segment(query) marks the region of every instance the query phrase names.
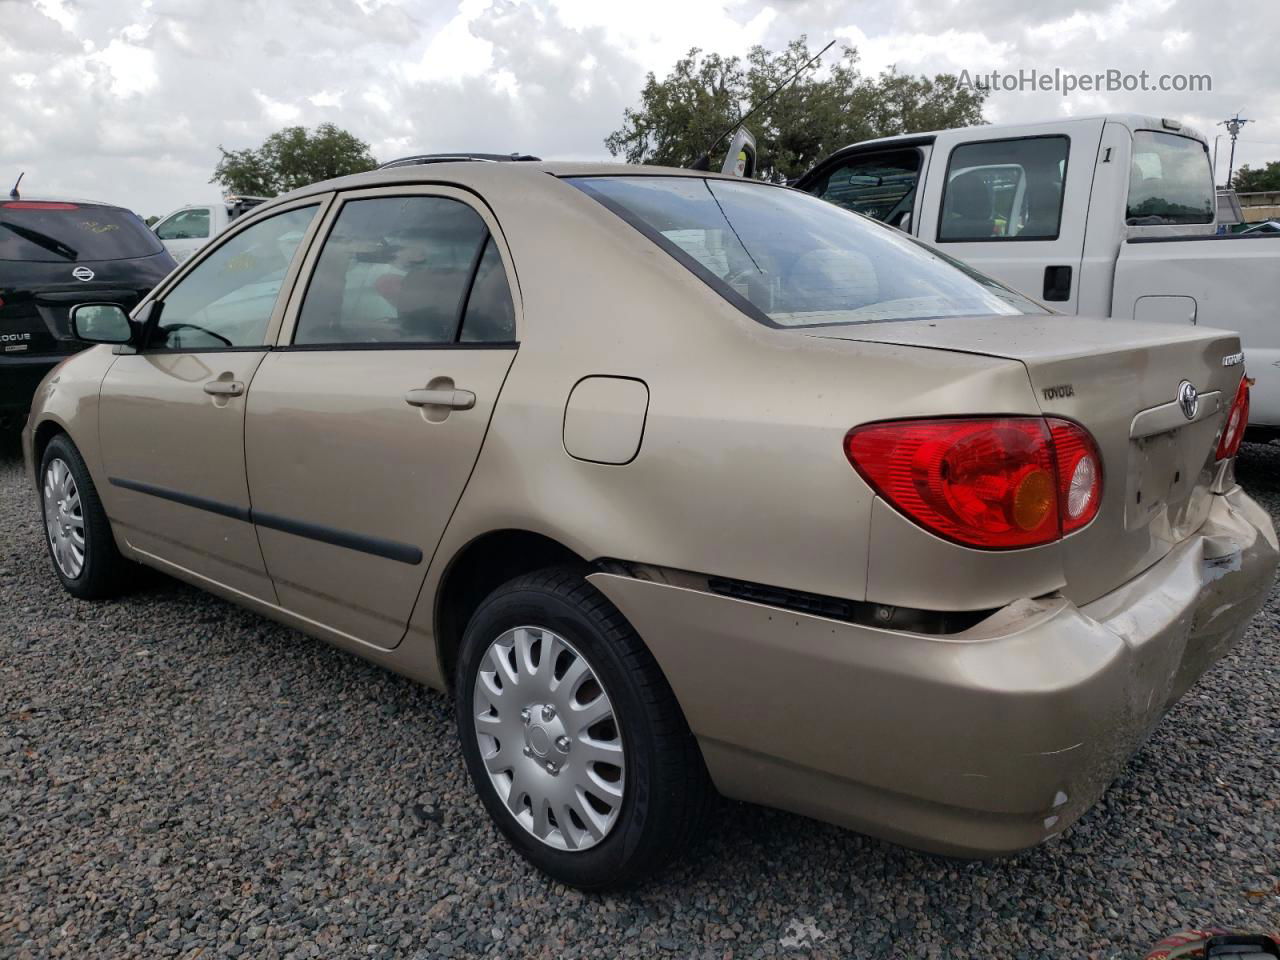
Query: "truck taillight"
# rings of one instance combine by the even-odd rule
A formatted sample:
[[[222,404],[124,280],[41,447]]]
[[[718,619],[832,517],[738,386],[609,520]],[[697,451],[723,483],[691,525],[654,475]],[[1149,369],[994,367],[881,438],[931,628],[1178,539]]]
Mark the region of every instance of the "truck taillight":
[[[1250,380],[1247,376],[1242,378],[1228,415],[1227,420],[1216,451],[1216,461],[1236,457],[1248,423],[1250,399]]]
[[[1094,439],[1080,425],[1056,418],[1006,417],[994,418],[909,420],[871,424],[852,429],[845,438],[845,452],[851,464],[878,494],[901,513],[937,535],[968,546],[990,549],[1025,548],[1049,543],[1088,524],[1097,514],[1102,492],[1101,462]]]

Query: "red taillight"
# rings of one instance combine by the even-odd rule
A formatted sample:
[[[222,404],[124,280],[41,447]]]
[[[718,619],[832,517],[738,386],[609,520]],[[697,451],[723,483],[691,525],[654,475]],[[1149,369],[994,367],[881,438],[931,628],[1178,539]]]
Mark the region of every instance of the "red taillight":
[[[845,440],[845,452],[851,463],[878,494],[911,519],[940,536],[970,546],[1001,550],[1046,544],[1089,523],[1097,513],[1102,488],[1101,461],[1091,436],[1077,424],[1053,418],[1010,417],[1004,418],[916,420],[871,424],[851,430]]]
[[[79,209],[78,205],[72,203],[43,201],[8,201],[0,205],[6,209],[70,211]]]
[[[1227,421],[1220,439],[1216,453],[1216,461],[1236,457],[1248,423],[1250,399],[1250,380],[1243,376],[1227,417]]]

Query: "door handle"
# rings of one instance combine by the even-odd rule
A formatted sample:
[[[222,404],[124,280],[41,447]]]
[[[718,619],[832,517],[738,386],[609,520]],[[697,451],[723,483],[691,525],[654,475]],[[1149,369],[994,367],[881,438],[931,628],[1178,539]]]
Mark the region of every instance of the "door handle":
[[[474,407],[476,399],[475,393],[466,390],[446,388],[442,389],[431,389],[411,389],[405,395],[405,402],[414,407],[438,406],[458,410],[467,410]]]
[[[245,391],[244,385],[241,381],[227,380],[214,380],[205,383],[203,387],[205,393],[215,396],[224,396],[237,397],[242,395]]]
[[[1070,300],[1072,276],[1072,267],[1068,265],[1052,265],[1046,267],[1044,273],[1043,300],[1050,302],[1065,302]]]

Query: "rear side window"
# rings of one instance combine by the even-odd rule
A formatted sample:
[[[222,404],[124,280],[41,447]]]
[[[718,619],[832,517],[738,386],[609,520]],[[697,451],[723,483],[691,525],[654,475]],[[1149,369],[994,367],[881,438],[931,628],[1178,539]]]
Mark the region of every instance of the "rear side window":
[[[993,141],[956,146],[949,159],[937,240],[944,242],[980,242],[1022,240],[1052,240],[1058,238],[1063,201],[1063,188],[1069,149],[1068,137],[1056,136]]]
[[[444,344],[458,342],[465,310],[467,325],[463,340],[513,339],[510,296],[500,261],[483,220],[468,204],[445,197],[411,196],[351,200],[344,205],[321,251],[300,312],[294,339],[296,345]],[[468,305],[474,279],[476,288],[474,309]]]
[[[899,227],[912,209],[920,173],[920,154],[916,149],[854,158],[824,174],[810,190],[814,195],[844,208]]]
[[[208,208],[197,208],[178,212],[169,218],[156,229],[156,235],[162,240],[206,239],[210,234],[210,212]]]
[[[514,309],[505,270],[493,239],[490,236],[486,244],[468,300],[460,338],[462,342],[511,342],[515,340]]]
[[[134,213],[120,208],[83,203],[17,200],[0,203],[0,261],[89,262],[147,257],[163,252],[163,247],[155,236]]]
[[[1045,311],[1020,295],[897,230],[856,215],[802,192],[746,181],[679,176],[607,176],[568,180],[632,225],[747,315],[770,326],[793,327],[951,316],[1036,313]]]
[[[1172,224],[1200,224],[1214,222],[1215,190],[1207,149],[1201,140],[1153,131],[1136,131],[1133,137],[1133,157],[1130,170],[1130,183],[1126,213],[1126,224],[1133,226]]]

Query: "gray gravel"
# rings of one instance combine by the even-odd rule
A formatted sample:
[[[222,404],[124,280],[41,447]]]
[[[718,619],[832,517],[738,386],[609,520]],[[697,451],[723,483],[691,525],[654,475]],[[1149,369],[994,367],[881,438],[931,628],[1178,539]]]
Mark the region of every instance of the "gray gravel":
[[[446,698],[192,589],[156,576],[125,602],[95,605],[70,600],[51,573],[13,441],[0,448],[0,956],[506,957],[904,957],[1023,958],[1140,957],[1158,937],[1187,926],[1280,927],[1280,699],[1280,599],[1275,592],[1242,645],[1178,705],[1095,810],[1050,846],[1001,862],[969,863],[935,859],[780,812],[726,803],[702,848],[658,880],[628,896],[586,896],[548,882],[507,852],[466,782]],[[1245,484],[1280,518],[1280,447],[1248,447],[1240,470]]]

